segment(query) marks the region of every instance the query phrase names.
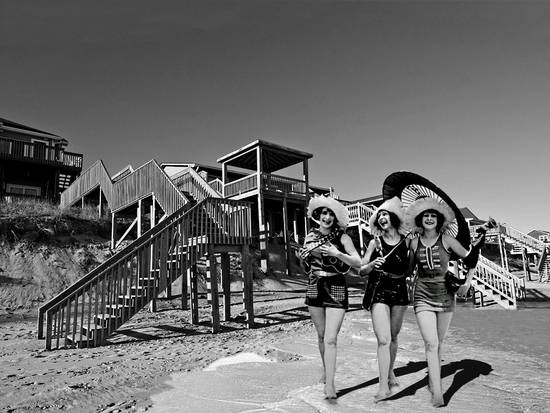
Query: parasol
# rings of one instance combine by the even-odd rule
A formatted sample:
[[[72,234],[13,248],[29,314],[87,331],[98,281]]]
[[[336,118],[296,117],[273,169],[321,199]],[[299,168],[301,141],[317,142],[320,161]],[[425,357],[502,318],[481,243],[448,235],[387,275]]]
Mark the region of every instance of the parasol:
[[[417,174],[411,172],[401,171],[390,174],[384,181],[382,193],[384,200],[390,199],[396,196],[401,199],[404,207],[406,208],[417,199],[423,197],[430,197],[447,205],[455,213],[455,219],[447,228],[444,232],[457,239],[464,248],[470,249],[470,234],[469,227],[461,211],[447,194],[436,185],[427,179]],[[455,260],[459,258],[453,255],[450,259]],[[477,261],[477,256],[472,266],[474,267]]]

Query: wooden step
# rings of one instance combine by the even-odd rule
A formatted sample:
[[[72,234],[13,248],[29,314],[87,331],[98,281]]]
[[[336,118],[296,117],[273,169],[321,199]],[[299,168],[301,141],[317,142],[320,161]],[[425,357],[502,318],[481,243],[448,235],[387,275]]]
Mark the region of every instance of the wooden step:
[[[106,328],[111,327],[111,332],[115,325],[117,320],[121,319],[115,315],[109,314],[96,314],[94,318],[95,318],[95,324]]]
[[[106,308],[106,312],[107,310],[110,315],[119,316],[124,316],[128,314],[130,309],[130,307],[126,305],[120,304],[109,304],[105,306]]]

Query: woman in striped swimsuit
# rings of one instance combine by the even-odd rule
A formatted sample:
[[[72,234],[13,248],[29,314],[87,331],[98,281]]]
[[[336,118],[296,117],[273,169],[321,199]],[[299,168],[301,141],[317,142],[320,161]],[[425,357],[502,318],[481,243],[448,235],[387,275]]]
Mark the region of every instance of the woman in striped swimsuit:
[[[406,215],[408,224],[416,229],[421,235],[411,241],[410,250],[410,268],[416,267],[417,273],[414,295],[414,309],[417,321],[425,346],[425,350],[428,367],[429,389],[432,394],[432,406],[439,407],[444,405],[441,377],[441,348],[455,309],[455,294],[447,290],[445,283],[445,275],[449,269],[449,260],[452,252],[463,259],[469,252],[453,237],[444,233],[445,228],[456,218],[450,208],[434,199],[429,197],[417,199],[408,207]],[[472,277],[468,277],[462,289],[468,290]]]

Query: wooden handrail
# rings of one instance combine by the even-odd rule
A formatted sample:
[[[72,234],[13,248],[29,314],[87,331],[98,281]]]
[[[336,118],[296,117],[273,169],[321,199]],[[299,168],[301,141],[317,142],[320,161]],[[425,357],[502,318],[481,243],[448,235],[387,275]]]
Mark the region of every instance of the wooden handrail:
[[[92,317],[97,317],[113,307],[112,302],[122,299],[129,303],[132,310],[127,314],[118,314],[109,318],[115,320],[115,327],[122,324],[167,285],[183,274],[183,265],[192,266],[206,251],[206,244],[249,245],[252,241],[251,226],[251,206],[249,202],[212,198],[208,198],[189,209],[182,207],[156,226],[148,231],[128,246],[40,307],[38,321],[39,338],[44,337],[44,316],[46,331],[46,348],[59,347],[60,339],[74,341],[77,334],[77,324],[88,333],[92,331],[93,344],[97,346],[99,332]],[[223,224],[223,228],[215,222],[214,217]],[[145,287],[142,283],[143,279],[148,283]],[[138,295],[137,291],[142,291],[142,295]]]
[[[513,274],[509,272],[509,271],[490,260],[481,255],[480,254],[478,262],[488,267],[493,271],[500,274],[503,277],[511,281],[514,287],[515,291],[515,296],[518,298],[525,298],[525,278],[520,278]]]
[[[219,198],[220,194],[215,190],[192,168],[188,166],[188,168],[172,177],[172,180],[175,186],[179,189],[189,193],[194,197],[196,201],[201,201],[208,197]]]

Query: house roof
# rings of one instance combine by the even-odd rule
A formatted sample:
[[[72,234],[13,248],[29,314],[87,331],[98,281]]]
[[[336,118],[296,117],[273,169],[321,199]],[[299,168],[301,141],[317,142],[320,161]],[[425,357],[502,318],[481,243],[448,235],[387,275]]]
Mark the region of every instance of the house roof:
[[[262,153],[262,160],[261,171],[268,173],[274,172],[299,163],[314,156],[312,154],[293,149],[262,140],[257,140],[218,159],[217,162],[236,167],[249,170],[257,170],[256,148],[260,148]]]
[[[67,144],[68,142],[66,139],[54,134],[34,128],[18,123],[12,121],[4,118],[0,118],[0,131],[3,129],[24,134],[25,133],[32,135],[36,135],[38,134],[61,143]]]
[[[461,212],[465,219],[479,220],[479,218],[467,207],[462,207],[464,208],[459,208],[460,212]]]
[[[540,230],[533,230],[526,234],[534,238],[539,238],[539,236],[544,235],[550,235],[550,231]]]

